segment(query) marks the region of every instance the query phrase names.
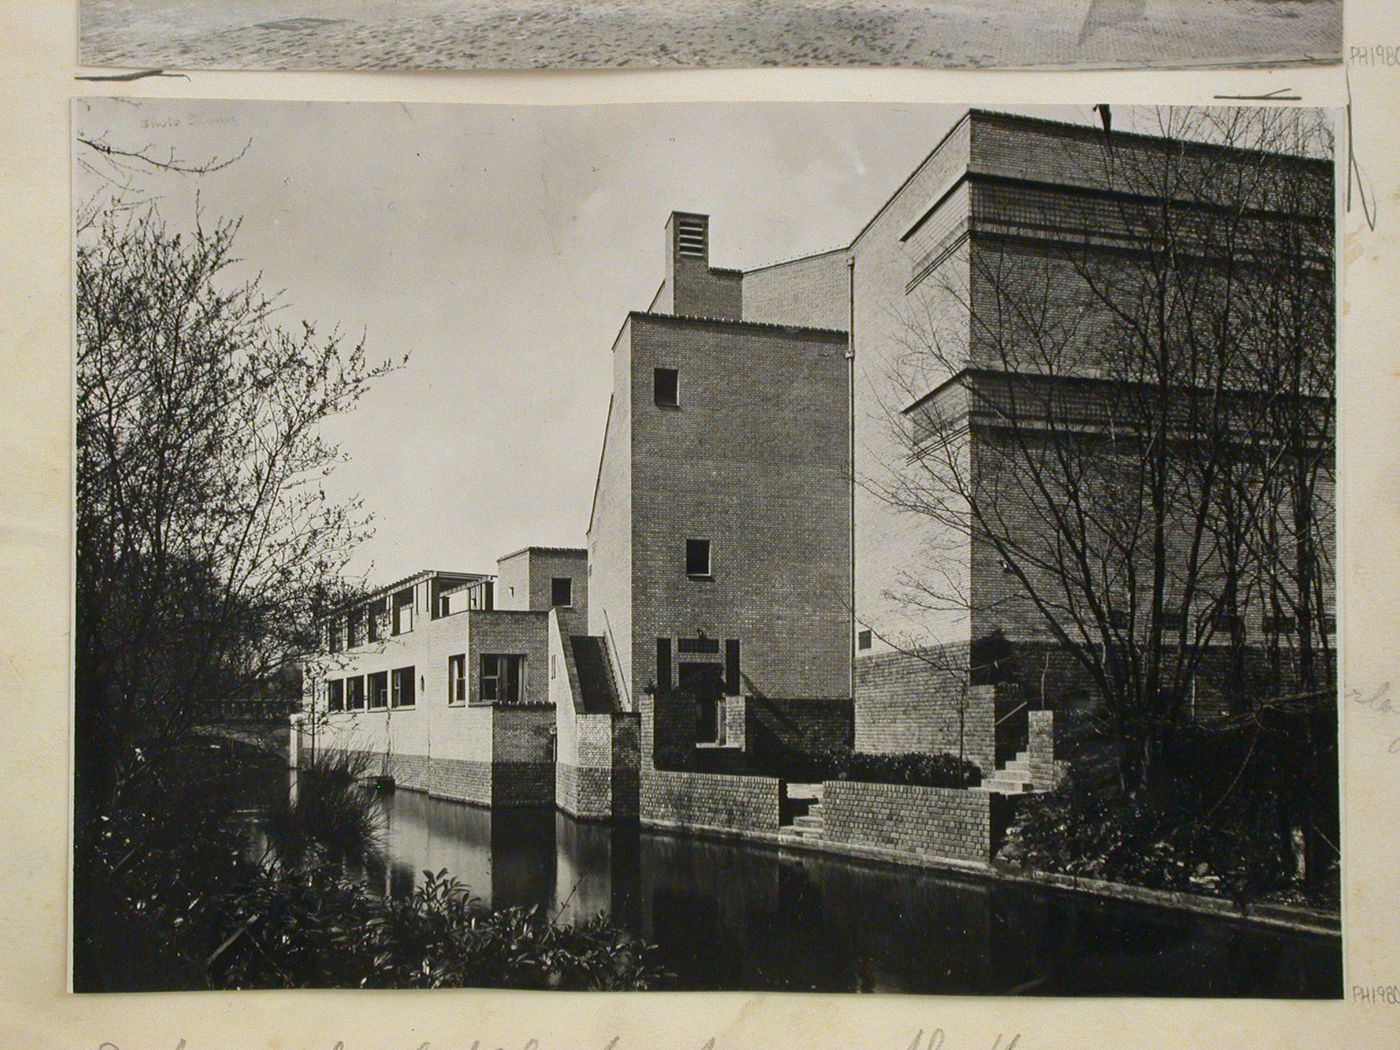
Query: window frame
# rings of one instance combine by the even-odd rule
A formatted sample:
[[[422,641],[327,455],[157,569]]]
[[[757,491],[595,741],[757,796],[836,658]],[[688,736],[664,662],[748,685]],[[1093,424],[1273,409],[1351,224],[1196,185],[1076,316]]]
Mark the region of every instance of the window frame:
[[[448,655],[448,706],[465,706],[469,700],[467,669],[467,657],[465,653]]]
[[[385,670],[366,674],[365,699],[365,709],[373,711],[387,710],[389,706],[389,672]],[[374,703],[377,692],[382,702]],[[382,684],[382,689],[375,688]]]
[[[326,679],[324,684],[326,688],[326,707],[327,713],[342,713],[345,709],[345,679]]]
[[[655,407],[666,408],[680,408],[679,383],[679,369],[670,367],[653,367],[653,402]],[[670,399],[664,401],[661,386],[662,376],[668,376],[671,384]]]
[[[685,541],[685,575],[692,579],[713,579],[713,545],[710,539],[688,537]],[[704,571],[693,571],[692,566],[692,544],[703,544],[705,566]]]
[[[526,655],[519,653],[483,653],[479,654],[478,693],[477,701],[482,704],[510,706],[523,703]],[[510,685],[514,685],[514,695],[502,695],[509,692]],[[492,683],[490,696],[487,695],[487,682]],[[488,660],[492,662],[493,670],[488,672]],[[513,678],[510,670],[514,668]]]
[[[346,688],[345,693],[345,711],[363,711],[367,709],[367,694],[365,684],[365,675],[354,675],[344,679]],[[352,704],[352,698],[356,701]]]
[[[390,673],[389,704],[391,709],[399,709],[403,708],[412,709],[416,707],[416,696],[415,667],[411,665],[393,669]],[[406,703],[403,698],[406,692],[408,699]],[[402,684],[406,682],[406,687]]]
[[[573,608],[573,576],[552,576],[551,581],[551,608]],[[557,588],[560,583],[567,585],[567,601],[561,602],[557,600]]]

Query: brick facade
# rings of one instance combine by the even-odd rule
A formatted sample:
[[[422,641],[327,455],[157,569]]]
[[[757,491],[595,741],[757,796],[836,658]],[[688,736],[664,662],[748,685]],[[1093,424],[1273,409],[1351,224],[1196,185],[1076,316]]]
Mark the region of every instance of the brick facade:
[[[969,674],[964,669],[966,647],[950,646],[921,655],[892,651],[857,658],[853,746],[857,751],[884,753],[919,751],[958,754],[958,750],[986,772],[995,766],[996,689],[991,685],[967,685]],[[942,666],[944,656],[952,666]]]

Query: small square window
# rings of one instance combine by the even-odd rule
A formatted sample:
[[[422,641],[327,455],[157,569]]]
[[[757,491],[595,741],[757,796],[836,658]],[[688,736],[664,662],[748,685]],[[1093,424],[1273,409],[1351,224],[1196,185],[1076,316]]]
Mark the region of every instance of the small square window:
[[[551,606],[572,607],[572,577],[553,577],[551,583]]]
[[[863,629],[858,632],[857,639],[857,647],[861,650],[869,650],[872,646],[872,629]]]
[[[686,539],[686,575],[693,577],[711,577],[711,556],[710,541],[705,539]]]
[[[654,373],[654,401],[657,406],[668,407],[678,407],[679,403],[678,376],[678,370],[671,368],[655,368]]]

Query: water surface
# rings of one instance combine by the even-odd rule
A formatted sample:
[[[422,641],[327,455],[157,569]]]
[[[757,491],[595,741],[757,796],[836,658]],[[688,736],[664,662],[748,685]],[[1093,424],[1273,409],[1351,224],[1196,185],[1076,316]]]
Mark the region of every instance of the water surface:
[[[673,988],[970,994],[1333,997],[1341,995],[1341,938],[1294,932],[1043,888],[719,840],[581,822],[551,811],[495,812],[401,790],[385,801],[387,865],[373,874],[389,893],[406,894],[429,871],[445,869],[494,906],[541,904],[567,922],[602,912],[659,948]]]

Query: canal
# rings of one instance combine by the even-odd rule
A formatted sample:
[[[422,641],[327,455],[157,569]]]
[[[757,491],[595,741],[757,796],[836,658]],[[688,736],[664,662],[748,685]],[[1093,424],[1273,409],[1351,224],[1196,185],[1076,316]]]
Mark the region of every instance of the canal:
[[[1341,995],[1341,938],[1296,932],[1061,891],[742,843],[578,822],[560,813],[491,811],[401,790],[384,800],[386,860],[370,877],[396,896],[410,892],[426,871],[446,870],[492,906],[540,905],[566,922],[602,913],[659,948],[673,988],[967,994],[1334,997]]]

